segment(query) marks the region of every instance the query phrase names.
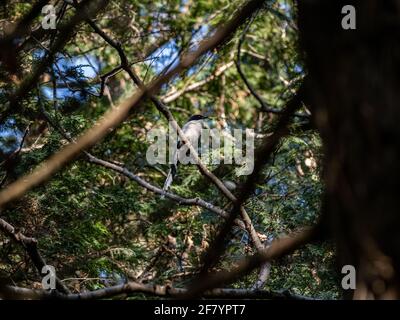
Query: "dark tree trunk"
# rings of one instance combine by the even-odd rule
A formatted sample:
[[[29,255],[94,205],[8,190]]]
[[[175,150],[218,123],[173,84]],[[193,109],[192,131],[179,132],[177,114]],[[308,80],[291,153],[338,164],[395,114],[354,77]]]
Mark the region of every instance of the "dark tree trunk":
[[[400,217],[399,206],[400,178],[399,174],[400,150],[400,1],[392,0],[333,1],[327,0],[298,0],[301,44],[304,50],[309,79],[307,87],[315,122],[324,142],[324,178],[326,186],[327,213],[337,244],[339,268],[348,264],[355,265],[357,273],[357,289],[348,296],[358,299],[371,298],[400,298],[399,274],[400,266]],[[340,24],[344,15],[340,12],[345,4],[352,4],[356,9],[356,30],[344,30]]]

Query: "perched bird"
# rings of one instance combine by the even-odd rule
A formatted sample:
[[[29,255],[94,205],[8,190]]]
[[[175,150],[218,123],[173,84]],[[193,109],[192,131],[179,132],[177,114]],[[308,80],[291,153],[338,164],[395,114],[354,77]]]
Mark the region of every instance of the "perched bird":
[[[197,145],[198,145],[198,141],[201,135],[201,131],[204,126],[204,120],[209,118],[202,115],[197,114],[190,117],[188,121],[184,125],[181,129],[193,147],[196,149]],[[184,148],[184,143],[178,138],[177,148],[174,152],[173,158],[173,162],[170,166],[170,169],[164,184],[163,190],[167,191],[172,184],[173,180],[177,173],[177,168],[180,160],[183,156],[189,152],[188,148]]]

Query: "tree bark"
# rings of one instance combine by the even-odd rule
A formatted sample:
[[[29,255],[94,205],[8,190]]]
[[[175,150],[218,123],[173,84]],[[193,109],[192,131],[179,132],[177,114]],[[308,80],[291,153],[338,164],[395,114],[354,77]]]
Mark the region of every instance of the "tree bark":
[[[400,46],[399,37],[400,3],[394,0],[381,1],[376,0],[348,1],[298,0],[298,17],[301,45],[304,50],[308,77],[307,90],[315,123],[323,140],[324,150],[324,180],[326,187],[327,216],[337,243],[338,267],[350,264],[356,268],[357,276],[356,290],[345,292],[345,297],[357,299],[377,299],[400,298],[400,290],[398,274],[400,259],[400,235],[398,228],[400,221],[398,210],[398,191],[400,187],[398,164],[400,160],[400,88]],[[356,30],[346,30],[342,29],[342,6],[352,4],[356,10]]]

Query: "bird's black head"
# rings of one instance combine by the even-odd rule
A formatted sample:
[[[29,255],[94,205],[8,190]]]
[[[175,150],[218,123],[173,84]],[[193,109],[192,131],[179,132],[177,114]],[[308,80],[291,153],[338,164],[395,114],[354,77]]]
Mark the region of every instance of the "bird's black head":
[[[198,114],[196,115],[194,115],[190,117],[188,121],[192,121],[199,120],[208,119],[208,117]]]

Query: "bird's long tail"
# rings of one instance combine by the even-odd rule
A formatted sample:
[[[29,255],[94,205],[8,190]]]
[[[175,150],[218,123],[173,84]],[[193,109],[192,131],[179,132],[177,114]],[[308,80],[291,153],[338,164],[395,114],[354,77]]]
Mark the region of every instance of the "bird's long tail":
[[[171,185],[175,176],[176,176],[177,169],[177,165],[173,165],[175,164],[171,165],[171,166],[164,184],[163,189],[165,191],[167,191]],[[162,198],[164,197],[163,195]]]

